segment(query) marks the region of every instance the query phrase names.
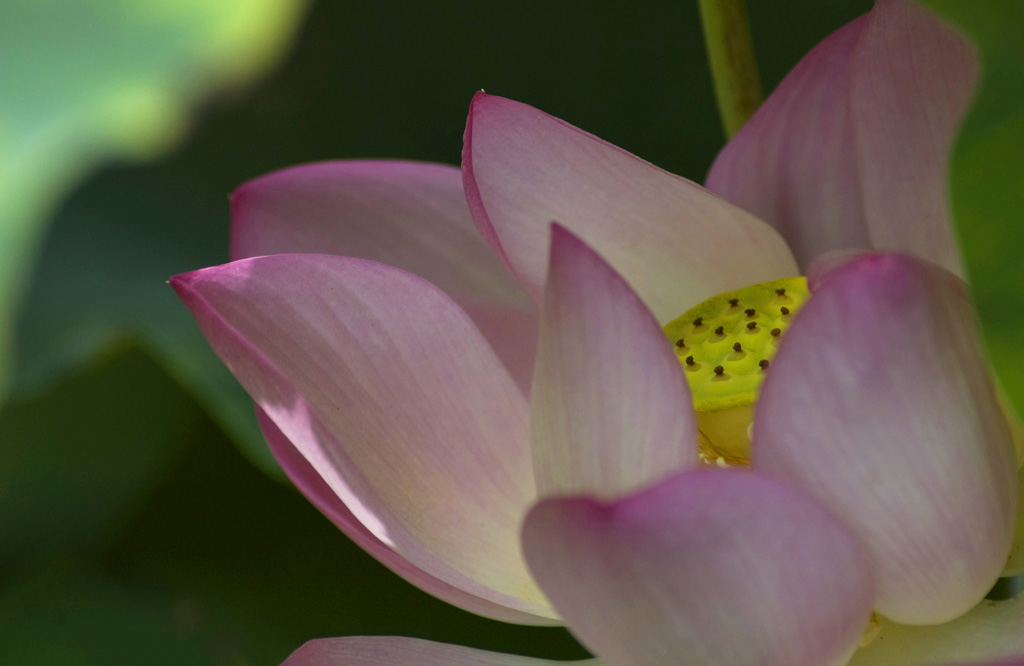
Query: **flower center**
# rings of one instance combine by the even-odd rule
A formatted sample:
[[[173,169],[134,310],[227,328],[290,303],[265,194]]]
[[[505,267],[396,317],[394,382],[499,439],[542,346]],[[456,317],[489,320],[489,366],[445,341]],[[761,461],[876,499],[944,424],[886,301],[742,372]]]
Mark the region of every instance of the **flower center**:
[[[759,390],[780,342],[793,317],[809,296],[806,278],[796,277],[771,281],[716,295],[697,305],[664,327],[664,331],[673,344],[690,386],[697,417],[701,457],[705,462],[721,466],[750,464],[750,427]]]

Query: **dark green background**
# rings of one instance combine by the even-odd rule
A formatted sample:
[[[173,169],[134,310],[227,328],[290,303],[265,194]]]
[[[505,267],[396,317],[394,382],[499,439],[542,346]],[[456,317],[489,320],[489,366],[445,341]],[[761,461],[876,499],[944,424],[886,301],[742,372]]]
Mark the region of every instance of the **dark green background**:
[[[357,549],[273,472],[254,428],[252,415],[165,282],[169,275],[227,261],[228,194],[246,179],[296,163],[334,158],[401,157],[458,164],[468,100],[478,88],[530,103],[680,174],[700,182],[723,140],[715,110],[695,2],[514,2],[324,2],[315,5],[294,51],[277,70],[246,94],[211,100],[200,113],[191,138],[177,152],[146,166],[110,166],[89,179],[61,205],[18,325],[14,399],[0,414],[0,664],[276,664],[309,637],[355,634],[399,634],[541,656],[574,657],[585,654],[562,630],[507,626],[462,612],[415,590]],[[864,0],[832,3],[751,3],[752,23],[767,91],[822,37],[871,6]]]

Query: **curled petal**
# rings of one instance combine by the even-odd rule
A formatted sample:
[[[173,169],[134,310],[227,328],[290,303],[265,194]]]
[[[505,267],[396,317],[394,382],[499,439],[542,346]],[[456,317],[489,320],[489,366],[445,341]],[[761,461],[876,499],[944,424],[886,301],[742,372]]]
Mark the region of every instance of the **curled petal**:
[[[906,624],[931,624],[950,620],[980,602],[1002,569],[1009,549],[1017,497],[1017,474],[1013,444],[977,338],[972,309],[957,278],[943,269],[903,255],[870,254],[859,257],[830,273],[798,315],[784,339],[762,389],[753,425],[753,465],[810,491],[844,520],[865,543],[874,561],[879,587],[878,612]]]
[[[460,170],[446,165],[396,161],[359,161],[318,162],[278,171],[245,183],[232,195],[231,259],[288,253],[319,253],[370,259],[409,271],[440,287],[470,315],[520,385],[528,388],[531,376],[536,335],[536,309],[476,229],[467,207]]]
[[[211,345],[265,413],[368,530],[414,566],[462,590],[525,613],[552,617],[524,567],[516,538],[523,513],[534,497],[526,403],[495,355],[463,311],[434,286],[404,271],[368,261],[327,255],[288,254],[244,260],[172,278],[172,284],[190,308]]]
[[[843,248],[874,248],[909,252],[960,273],[961,264],[949,217],[946,189],[948,159],[957,128],[972,95],[978,75],[977,57],[964,37],[928,11],[907,0],[880,0],[869,14],[842,27],[808,54],[718,156],[707,179],[708,188],[774,225],[788,241],[803,268],[820,253]]]
[[[347,637],[314,640],[308,642],[293,653],[281,666],[549,666],[557,664],[572,666],[600,666],[600,661],[594,660],[569,662],[563,661],[558,662],[498,653],[404,637]]]
[[[543,308],[537,367],[531,397],[531,421],[534,469],[540,495],[587,492],[611,498],[697,464],[696,425],[689,388],[671,348],[655,318],[623,279],[591,249],[564,228],[553,224],[550,265]]]
[[[763,666],[826,666],[843,664],[855,648],[869,618],[874,597],[870,565],[856,538],[830,513],[807,495],[749,471],[707,469],[682,473],[662,483],[608,505],[589,498],[553,498],[541,501],[528,515],[523,530],[524,550],[531,570],[568,627],[599,656],[612,663],[639,666],[685,663],[716,664],[757,664]]]
[[[549,252],[549,224],[556,220],[601,254],[630,284],[663,324],[714,294],[755,283],[798,274],[791,254],[779,235],[767,225],[689,181],[670,174],[618,148],[527,105],[478,92],[471,105],[463,153],[463,172],[467,200],[478,227],[533,298],[541,302]]]
[[[1024,599],[1018,598],[1002,601],[984,600],[964,615],[944,624],[929,626],[906,626],[881,618],[881,631],[870,644],[856,652],[848,666],[929,666],[958,664],[1024,666]]]

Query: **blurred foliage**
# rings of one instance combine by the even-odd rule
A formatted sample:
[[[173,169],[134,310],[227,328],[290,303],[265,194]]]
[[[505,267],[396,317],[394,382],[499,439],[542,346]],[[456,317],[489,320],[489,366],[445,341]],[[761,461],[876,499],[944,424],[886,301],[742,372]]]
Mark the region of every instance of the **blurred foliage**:
[[[1024,347],[1020,319],[1024,308],[1024,261],[1020,260],[1024,232],[1024,134],[1024,5],[1018,0],[980,0],[967,4],[951,0],[926,0],[974,38],[984,60],[984,74],[973,109],[963,127],[954,154],[951,177],[951,193],[960,242],[993,366],[1020,415],[1024,415]]]
[[[305,0],[109,0],[92,2],[25,0],[6,0],[0,8],[0,80],[4,85],[0,109],[0,396],[9,370],[12,323],[15,309],[44,226],[61,196],[100,160],[112,157],[147,157],[164,149],[181,136],[194,96],[210,87],[239,82],[264,67],[277,55],[293,32]]]
[[[65,382],[37,399],[13,399],[0,410],[0,517],[0,565],[53,550],[94,548],[126,522],[177,457],[190,421],[196,419],[197,409],[170,379],[136,357],[118,355],[116,362],[104,361],[104,372],[92,371],[77,381]]]

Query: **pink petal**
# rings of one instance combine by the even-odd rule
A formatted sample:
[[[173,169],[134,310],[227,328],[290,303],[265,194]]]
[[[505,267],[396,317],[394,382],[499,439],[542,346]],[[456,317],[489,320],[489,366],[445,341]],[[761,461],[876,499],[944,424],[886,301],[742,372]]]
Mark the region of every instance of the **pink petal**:
[[[686,180],[670,174],[618,148],[531,107],[510,100],[478,93],[471,104],[463,155],[463,171],[467,200],[478,227],[529,293],[540,302],[547,267],[550,222],[557,221],[599,252],[632,286],[663,324],[714,294],[755,283],[798,274],[791,254],[777,234],[768,226]]]
[[[613,504],[603,504],[588,498],[545,499],[529,512],[523,529],[524,548],[530,569],[570,629],[598,655],[615,664],[756,664],[762,666],[824,666],[843,664],[857,644],[871,614],[873,587],[869,564],[855,537],[832,515],[809,497],[760,475],[746,471],[705,469],[685,473]]]
[[[347,637],[311,640],[293,653],[281,666],[546,666],[555,664],[600,666],[600,661],[594,660],[569,662],[563,661],[558,662],[498,653],[404,637]]]
[[[553,225],[550,264],[543,308],[537,367],[531,397],[531,418],[534,470],[540,495],[585,491],[611,498],[697,464],[696,425],[689,388],[679,364],[654,316],[618,274],[584,243],[558,225]]]
[[[304,165],[272,173],[244,184],[232,195],[232,259],[284,253],[320,253],[369,259],[407,270],[440,287],[467,311],[521,387],[529,387],[536,341],[536,309],[474,227],[466,202],[459,169],[445,165],[395,161],[340,161]]]
[[[929,626],[914,626],[900,625],[881,617],[881,631],[876,639],[855,654],[848,666],[931,666],[953,664],[1001,664],[1019,666],[1024,665],[1024,597],[1003,601],[985,600],[961,617],[944,624]]]
[[[763,387],[754,420],[753,464],[771,474],[806,488],[837,513],[865,543],[874,559],[879,585],[878,611],[894,620],[914,625],[944,622],[968,610],[985,595],[1004,566],[1011,538],[1017,492],[1014,447],[992,384],[974,325],[972,308],[956,278],[940,268],[903,255],[865,254],[830,274],[801,311],[786,336]]]
[[[296,486],[313,504],[353,541],[396,574],[417,587],[447,602],[474,613],[502,621],[520,624],[556,624],[551,619],[521,612],[455,587],[415,566],[371,533],[359,520],[266,414],[263,410],[257,407],[257,416],[262,432],[281,467]]]
[[[424,572],[466,592],[530,615],[553,616],[525,570],[516,538],[523,513],[534,497],[525,399],[467,316],[436,287],[404,271],[370,261],[326,255],[292,254],[253,258],[172,278],[172,284],[196,317],[210,343],[257,403],[371,534]]]
[[[955,133],[974,89],[979,64],[965,38],[916,4],[903,0],[879,0],[871,13],[850,23],[823,41],[794,68],[761,108],[719,155],[708,176],[707,187],[775,226],[786,236],[802,268],[822,252],[853,247],[906,251],[958,272],[961,265],[949,218],[946,191],[948,158]]]

